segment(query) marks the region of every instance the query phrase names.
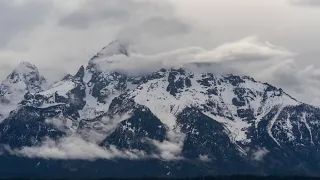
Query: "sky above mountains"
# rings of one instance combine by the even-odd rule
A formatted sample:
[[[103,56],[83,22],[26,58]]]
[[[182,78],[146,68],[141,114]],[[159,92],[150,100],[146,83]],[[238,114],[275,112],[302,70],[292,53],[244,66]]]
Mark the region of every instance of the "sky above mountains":
[[[210,62],[220,70],[229,73],[237,73],[250,75],[259,80],[268,82],[282,88],[301,101],[309,103],[318,103],[316,98],[320,96],[320,38],[320,4],[318,0],[185,0],[71,0],[2,0],[0,4],[0,77],[4,78],[16,64],[22,61],[28,61],[36,65],[45,76],[54,80],[58,79],[68,72],[74,72],[83,64],[87,64],[88,60],[100,49],[116,39],[130,46],[134,53],[130,59],[136,67],[132,70],[140,72],[157,67],[159,63],[163,65],[191,62]],[[122,68],[126,69],[127,60],[120,56],[115,58]]]

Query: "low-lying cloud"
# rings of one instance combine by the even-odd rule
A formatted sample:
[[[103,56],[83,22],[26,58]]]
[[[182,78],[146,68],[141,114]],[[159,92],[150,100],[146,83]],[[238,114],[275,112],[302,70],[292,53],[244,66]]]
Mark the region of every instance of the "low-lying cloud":
[[[131,149],[133,150],[125,150],[123,151],[119,150],[114,146],[110,146],[110,148],[106,148],[99,146],[93,142],[87,141],[78,136],[74,135],[72,136],[63,138],[56,141],[50,140],[52,139],[47,139],[39,146],[28,147],[24,147],[20,149],[7,149],[11,154],[31,158],[59,159],[70,160],[75,160],[73,159],[82,160],[110,159],[118,159],[116,158],[125,159],[141,159],[150,157],[142,151]]]
[[[167,137],[168,139],[162,142],[156,141],[155,140],[151,141],[157,148],[160,153],[161,154],[157,155],[160,159],[169,160],[180,160],[185,158],[181,156],[181,154],[183,147],[185,138],[185,134],[176,132],[172,130],[169,130],[167,134]]]
[[[6,151],[13,155],[30,158],[58,159],[65,160],[88,160],[93,161],[99,159],[104,159],[108,160],[115,159],[128,159],[133,160],[140,159],[160,159],[168,161],[177,160],[183,160],[183,157],[180,155],[183,141],[179,144],[167,141],[161,142],[154,141],[150,141],[150,143],[154,144],[158,149],[160,153],[158,154],[149,154],[144,151],[135,149],[119,150],[116,146],[112,145],[108,148],[100,146],[94,141],[88,141],[84,139],[78,135],[74,134],[67,137],[62,138],[58,140],[53,140],[48,138],[43,141],[40,145],[36,146],[29,147],[24,147],[17,149],[12,149],[9,147],[5,147]]]
[[[253,160],[258,161],[262,161],[265,156],[269,153],[269,152],[270,151],[265,148],[259,148],[253,152],[252,156]]]
[[[149,154],[144,151],[136,149],[131,149],[119,150],[116,146],[112,145],[105,147],[99,145],[107,136],[111,134],[121,121],[125,120],[129,116],[125,115],[122,117],[114,117],[113,119],[106,117],[95,123],[89,123],[90,127],[85,125],[80,131],[72,131],[72,128],[68,119],[60,119],[56,118],[48,119],[45,122],[54,126],[62,130],[67,130],[68,135],[57,140],[46,138],[43,139],[40,144],[30,147],[28,146],[15,149],[5,146],[6,151],[13,155],[30,158],[58,159],[67,160],[89,160],[91,161],[99,159],[104,159],[108,160],[115,159],[128,159],[132,160],[139,159],[159,159],[169,161],[185,159],[181,155],[184,142],[184,134],[178,133],[171,131],[167,134],[167,140],[161,142],[149,139],[146,141],[156,147],[159,153],[153,153]]]

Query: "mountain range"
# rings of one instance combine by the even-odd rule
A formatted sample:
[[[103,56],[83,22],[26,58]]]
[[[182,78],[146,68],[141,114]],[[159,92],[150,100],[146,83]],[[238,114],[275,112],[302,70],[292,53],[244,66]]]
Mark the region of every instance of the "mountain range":
[[[100,68],[99,63],[113,64],[112,56],[130,57],[130,49],[118,41],[114,41],[92,57],[86,67],[81,66],[75,75],[67,75],[61,80],[50,85],[33,64],[22,62],[0,85],[0,142],[1,146],[0,177],[172,177],[189,177],[213,175],[244,174],[266,175],[264,174],[282,175],[291,174],[320,176],[320,135],[319,131],[320,121],[320,108],[300,102],[282,90],[267,83],[260,82],[248,76],[229,74],[222,75],[206,71],[205,64],[192,64],[179,68],[162,68],[152,73],[133,76],[120,71],[112,70],[107,71]]]

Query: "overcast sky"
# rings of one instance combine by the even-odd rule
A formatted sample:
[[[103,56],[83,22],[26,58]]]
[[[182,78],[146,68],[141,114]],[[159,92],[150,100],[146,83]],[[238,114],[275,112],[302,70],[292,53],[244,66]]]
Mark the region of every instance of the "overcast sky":
[[[57,78],[67,72],[75,72],[81,64],[86,64],[93,55],[112,40],[120,39],[133,45],[136,51],[142,54],[152,55],[183,48],[198,47],[210,52],[193,57],[206,59],[210,58],[213,51],[214,57],[224,57],[235,51],[247,52],[235,58],[238,61],[231,61],[234,69],[238,72],[250,75],[259,80],[268,82],[282,88],[296,98],[304,102],[310,103],[320,96],[320,39],[320,0],[166,0],[42,0],[0,0],[0,77],[4,77],[17,64],[22,61],[28,61],[37,65],[44,74],[50,78]],[[220,58],[219,62],[224,63],[225,58]]]

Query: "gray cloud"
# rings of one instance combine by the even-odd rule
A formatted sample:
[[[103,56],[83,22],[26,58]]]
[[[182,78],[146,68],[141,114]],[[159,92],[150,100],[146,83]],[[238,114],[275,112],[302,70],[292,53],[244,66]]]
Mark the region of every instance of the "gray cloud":
[[[208,155],[200,155],[199,158],[200,161],[207,162],[211,162],[211,160]]]
[[[320,1],[318,0],[290,0],[290,2],[294,5],[310,6],[320,6]]]
[[[284,49],[272,50],[273,55],[263,54],[264,48],[260,49],[257,55],[257,49],[248,48],[253,54],[244,48],[236,49],[240,46],[229,46],[237,53],[227,58],[223,56],[224,61],[219,62],[216,67],[215,72],[223,71],[250,75],[259,80],[268,82],[282,88],[303,102],[309,102],[315,97],[320,95],[320,88],[318,72],[320,64],[318,60],[319,54],[320,41],[319,30],[320,11],[315,8],[295,8],[291,3],[301,6],[306,5],[315,6],[320,1],[260,0],[246,0],[246,3],[237,3],[233,0],[217,0],[213,1],[201,0],[197,4],[192,0],[168,0],[164,1],[130,0],[72,0],[68,1],[52,0],[43,1],[39,0],[5,0],[0,2],[0,60],[1,78],[5,77],[13,67],[21,61],[29,61],[38,66],[41,72],[53,79],[58,80],[65,72],[74,73],[83,64],[87,64],[88,60],[100,49],[113,40],[120,39],[129,42],[139,55],[143,55],[142,60],[146,60],[150,57],[157,59],[159,54],[166,54],[168,58],[177,58],[186,59],[190,52],[180,52],[186,53],[184,57],[179,56],[167,55],[178,50],[194,49],[207,50],[208,52],[191,58],[201,60],[210,60],[212,53],[211,49],[215,49],[214,55],[217,55],[217,49],[221,50],[222,54],[231,54],[220,49],[225,45],[248,36],[258,36],[263,45],[265,40],[286,48],[298,55],[290,58],[291,62],[283,56],[279,59],[279,52]],[[148,63],[144,62],[144,69],[148,69]]]
[[[176,18],[170,18],[172,19],[160,17],[150,17],[152,18],[148,19],[142,23],[141,24],[141,32],[145,33],[149,33],[152,35],[160,37],[165,36],[174,36],[181,33],[185,33],[189,32],[190,28],[191,28],[189,24],[185,23],[181,20]]]
[[[69,15],[65,17],[60,20],[59,25],[64,26],[75,28],[88,28],[92,22],[91,20],[92,20],[90,16],[88,14],[77,12],[74,13]]]
[[[110,24],[108,23],[113,23],[118,25],[124,23],[136,23],[140,20],[155,15],[159,14],[163,15],[163,12],[169,12],[170,15],[171,8],[168,4],[158,1],[157,2],[129,0],[110,0],[106,1],[98,0],[89,0],[91,1],[86,1],[83,5],[65,16],[61,17],[58,24],[62,26],[74,28],[88,28],[93,25],[100,22]]]
[[[297,8],[291,5],[315,7],[320,4],[320,0],[246,0],[246,3],[233,0],[196,0],[168,0],[149,1],[145,0],[45,0],[26,0],[22,1],[10,0],[1,0],[0,8],[0,77],[5,77],[13,67],[22,60],[36,64],[44,75],[50,79],[59,80],[66,72],[72,73],[78,70],[79,66],[87,63],[90,58],[100,49],[116,39],[129,43],[136,51],[131,57],[117,56],[106,59],[115,63],[106,65],[102,63],[100,67],[105,70],[113,69],[136,75],[153,72],[163,67],[184,67],[189,63],[201,63],[205,64],[204,70],[216,73],[232,73],[249,75],[261,81],[269,83],[281,88],[300,101],[320,105],[320,83],[319,55],[320,39],[319,32],[320,10],[313,8]],[[36,157],[60,159],[83,159],[144,158],[149,156],[140,151],[123,151],[113,148],[108,149],[99,147],[94,141],[101,141],[100,132],[93,132],[88,134],[83,134],[90,142],[79,137],[67,137],[57,141],[47,140],[37,147],[28,147],[12,150],[13,154],[30,157]],[[180,158],[183,138],[174,136],[162,143],[155,141],[153,143],[161,153],[152,157],[164,159],[173,159]],[[260,161],[269,152],[264,148],[259,148],[251,154],[254,160]],[[199,160],[210,161],[209,157],[205,155],[200,155]],[[116,123],[106,124],[112,128]]]
[[[221,65],[220,67],[225,67],[224,70],[228,69],[234,71],[252,74],[251,72],[242,68],[250,66],[257,66],[254,70],[254,72],[257,68],[264,69],[266,63],[278,61],[282,61],[293,56],[294,54],[281,47],[275,46],[269,43],[263,43],[254,37],[248,37],[238,41],[226,43],[211,50],[209,50],[199,47],[192,47],[179,49],[162,53],[149,55],[145,54],[132,52],[129,57],[122,55],[117,55],[109,57],[103,57],[97,60],[97,63],[101,70],[105,71],[114,70],[121,71],[130,74],[137,75],[141,75],[159,70],[161,68],[189,66],[189,64],[202,63]],[[225,73],[231,73],[229,70]],[[271,63],[272,67],[274,67]]]
[[[256,161],[262,161],[265,156],[269,153],[269,149],[268,151],[267,149],[263,147],[264,148],[258,148],[257,150],[253,151],[252,155],[252,159]]]
[[[61,76],[53,77],[57,74],[73,73],[77,71],[80,65],[85,65],[92,56],[100,49],[115,39],[120,39],[137,45],[139,50],[150,53],[163,51],[163,47],[171,50],[173,46],[178,47],[180,46],[175,44],[185,44],[182,40],[181,34],[190,35],[188,38],[192,39],[190,34],[191,24],[176,15],[173,6],[165,1],[129,0],[113,0],[105,1],[101,0],[63,1],[47,0],[46,4],[54,4],[54,8],[51,12],[50,16],[46,16],[36,10],[32,12],[39,18],[43,18],[44,23],[37,25],[28,22],[30,28],[30,32],[22,37],[12,37],[6,48],[0,48],[0,67],[5,67],[1,77],[5,77],[21,60],[30,62],[36,65],[44,75],[49,77],[50,81],[57,81]],[[38,0],[27,0],[28,4],[38,3]],[[8,36],[5,32],[1,38]],[[154,41],[153,47],[149,44]],[[25,29],[20,32],[27,32]],[[175,40],[170,39],[174,36]],[[46,9],[40,7],[37,9]],[[32,11],[31,7],[28,11]]]
[[[77,135],[74,134],[55,141],[47,138],[42,141],[40,145],[36,146],[28,147],[24,147],[17,149],[13,149],[8,146],[5,146],[4,150],[9,153],[13,155],[31,158],[59,159],[65,159],[72,160],[70,159],[85,160],[110,159],[160,159],[170,161],[184,158],[180,156],[180,154],[183,142],[183,141],[178,144],[173,143],[168,141],[162,143],[155,141],[149,143],[154,143],[160,151],[160,154],[148,154],[143,151],[135,149],[119,150],[115,146],[111,146],[107,148],[99,146],[96,142],[88,141]]]
[[[153,1],[119,0],[111,0],[107,1],[95,0],[87,1],[85,4],[71,13],[63,17],[59,21],[59,26],[81,29],[86,29],[98,24],[107,24],[112,26],[120,27],[117,35],[113,38],[132,43],[146,44],[147,41],[160,41],[156,39],[178,36],[182,34],[190,33],[192,25],[188,22],[174,14],[174,9],[170,4],[165,1]]]
[[[311,102],[320,92],[318,87],[320,87],[320,70],[315,66],[308,66],[304,68],[301,66],[296,54],[289,51],[282,47],[274,45],[268,42],[262,42],[258,39],[254,37],[249,37],[234,42],[226,43],[210,50],[199,47],[192,47],[179,49],[162,53],[149,55],[141,53],[131,53],[130,57],[119,55],[99,59],[97,63],[102,71],[115,70],[120,71],[132,75],[139,75],[153,72],[159,70],[162,66],[163,68],[174,67],[185,67],[195,69],[189,64],[194,64],[205,63],[206,65],[202,70],[219,74],[233,73],[251,76],[263,82],[267,82],[285,90],[288,93],[299,100],[307,103]]]
[[[128,27],[125,27],[118,35],[118,37],[127,40],[136,42],[140,42],[145,38],[151,38],[158,37],[156,38],[175,36],[182,34],[189,33],[191,30],[191,25],[178,18],[167,17],[155,16],[156,17],[151,17],[141,22]]]
[[[88,28],[92,25],[101,21],[106,22],[111,22],[118,23],[129,20],[128,19],[135,10],[127,8],[134,2],[126,0],[119,0],[117,1],[113,0],[107,1],[95,0],[90,1],[86,1],[84,5],[80,8],[69,14],[65,16],[60,19],[58,24],[61,26],[73,28],[80,28],[78,29]],[[136,6],[132,6],[133,9]]]
[[[128,150],[122,151],[113,146],[107,149],[99,146],[97,144],[83,140],[82,138],[75,135],[63,138],[57,141],[54,141],[50,139],[46,139],[40,146],[27,147],[23,147],[20,149],[11,149],[10,147],[6,147],[6,149],[9,153],[13,155],[22,156],[30,158],[60,159],[76,159],[85,160],[108,159],[134,159],[151,158],[142,151],[131,149],[133,150]]]
[[[0,48],[5,45],[14,37],[22,33],[26,34],[25,33],[35,28],[35,27],[44,23],[46,16],[49,14],[53,4],[49,1],[24,1],[23,3],[19,3],[12,0],[2,0],[0,3]]]
[[[21,156],[31,158],[60,159],[78,159],[85,160],[108,159],[159,159],[168,161],[184,159],[181,155],[185,135],[171,131],[167,134],[168,140],[161,142],[150,139],[144,139],[149,143],[154,145],[158,149],[159,153],[152,153],[150,154],[140,150],[134,149],[127,149],[121,150],[112,145],[109,147],[102,147],[98,145],[104,140],[106,136],[110,135],[121,121],[127,119],[130,115],[126,115],[122,117],[115,117],[115,119],[103,118],[102,121],[94,124],[95,127],[82,129],[81,131],[76,133],[69,131],[69,135],[57,140],[53,140],[49,138],[44,138],[41,143],[36,146],[28,147],[29,146],[13,149],[6,145],[4,150],[13,155]],[[46,120],[46,123],[53,125],[62,130],[70,129],[68,119],[51,118]]]

